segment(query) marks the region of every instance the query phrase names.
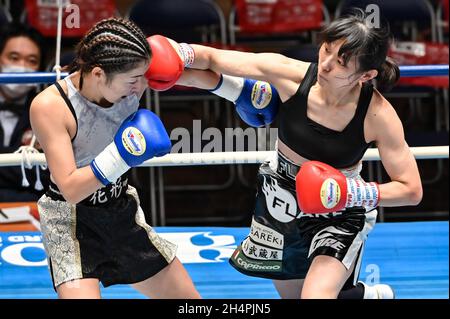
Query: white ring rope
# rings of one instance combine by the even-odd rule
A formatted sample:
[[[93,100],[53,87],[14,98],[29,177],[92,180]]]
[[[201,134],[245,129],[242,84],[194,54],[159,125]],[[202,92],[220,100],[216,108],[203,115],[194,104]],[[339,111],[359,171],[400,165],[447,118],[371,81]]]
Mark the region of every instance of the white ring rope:
[[[61,78],[61,67],[60,63],[61,51],[62,29],[62,25],[63,7],[63,0],[59,0],[57,1],[58,7],[58,14],[57,27],[56,48],[55,61],[55,65],[53,69],[56,73],[56,81],[60,80]]]
[[[18,163],[15,164],[21,166],[22,180],[22,187],[28,187],[29,185],[25,172],[25,168],[32,169],[35,164],[36,166],[36,181],[34,187],[37,190],[42,190],[43,186],[41,181],[39,167],[44,170],[48,168],[44,157],[43,163],[36,163],[34,157],[42,155],[34,146],[37,138],[33,135],[32,139],[29,145],[22,146],[12,154],[14,156],[18,158]],[[9,154],[1,154],[4,155],[11,155]]]
[[[255,164],[264,162],[268,158],[276,151],[251,151],[249,152],[223,152],[201,153],[173,153],[160,157],[153,158],[143,163],[140,167],[152,167],[157,166],[161,167],[180,166],[213,165],[242,164]],[[411,150],[416,159],[430,159],[449,158],[449,146],[430,146],[428,147],[410,147]],[[23,155],[14,153],[12,154],[0,154],[0,167],[5,166],[16,166],[21,165]],[[31,154],[27,154],[27,162],[31,165],[46,165],[45,154],[32,152]],[[364,155],[363,160],[368,161],[373,161],[380,160],[378,149],[368,149]]]

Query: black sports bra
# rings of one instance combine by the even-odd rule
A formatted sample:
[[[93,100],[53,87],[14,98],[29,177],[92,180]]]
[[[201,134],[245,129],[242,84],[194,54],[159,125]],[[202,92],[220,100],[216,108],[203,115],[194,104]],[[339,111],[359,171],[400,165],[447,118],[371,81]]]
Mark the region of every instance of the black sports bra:
[[[301,156],[309,160],[317,160],[328,164],[336,168],[345,168],[350,167],[358,163],[372,143],[366,143],[364,136],[364,121],[373,93],[373,88],[372,84],[364,83],[361,89],[360,95],[356,111],[354,116],[343,131],[339,132],[320,125],[307,117],[307,104],[309,92],[312,86],[317,80],[317,64],[312,63],[308,69],[306,74],[296,94],[287,101],[281,105],[278,117],[279,139],[290,148]]]

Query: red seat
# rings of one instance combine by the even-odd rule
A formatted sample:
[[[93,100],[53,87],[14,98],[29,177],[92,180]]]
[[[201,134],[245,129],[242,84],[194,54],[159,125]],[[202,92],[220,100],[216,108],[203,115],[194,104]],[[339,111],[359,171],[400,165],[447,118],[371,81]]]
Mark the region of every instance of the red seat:
[[[116,11],[115,1],[111,0],[71,0],[69,5],[63,8],[62,33],[63,37],[81,37],[96,23],[101,20],[115,15]],[[52,37],[57,36],[58,9],[57,1],[26,0],[25,4],[26,8],[28,23],[39,31],[45,36]]]
[[[248,32],[277,33],[302,31],[320,28],[323,20],[322,5],[322,0],[285,0],[271,1],[237,0],[235,1],[240,31],[244,33]]]

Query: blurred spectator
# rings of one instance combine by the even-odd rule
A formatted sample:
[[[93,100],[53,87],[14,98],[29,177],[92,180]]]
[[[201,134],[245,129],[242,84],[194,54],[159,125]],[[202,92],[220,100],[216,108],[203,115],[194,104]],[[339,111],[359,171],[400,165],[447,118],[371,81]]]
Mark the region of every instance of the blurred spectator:
[[[12,153],[23,145],[27,145],[31,142],[32,134],[29,118],[29,106],[36,93],[37,86],[33,84],[0,84],[0,153]],[[23,25],[13,23],[5,26],[0,30],[0,72],[34,72],[40,69],[43,52],[41,44],[42,40],[40,34],[35,30]],[[22,185],[23,176],[20,167],[0,167],[0,202],[36,201],[42,193],[41,188],[36,182],[39,174],[45,188],[48,180],[48,171],[24,169],[30,186],[26,187]]]

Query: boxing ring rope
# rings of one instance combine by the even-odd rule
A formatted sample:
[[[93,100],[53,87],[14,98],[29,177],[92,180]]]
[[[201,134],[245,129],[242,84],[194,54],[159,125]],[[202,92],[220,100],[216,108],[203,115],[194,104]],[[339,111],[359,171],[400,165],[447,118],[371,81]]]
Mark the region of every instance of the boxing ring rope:
[[[62,0],[58,0],[58,10],[57,27],[57,31],[55,57],[55,64],[53,68],[54,71],[56,71],[56,80],[60,80],[61,78],[61,67],[60,63],[61,53],[62,29],[63,7],[63,2]]]
[[[0,74],[0,83],[19,83],[44,84],[53,83],[57,81],[58,73],[56,72],[27,72],[17,73],[5,72]],[[61,72],[61,78],[64,78],[68,76],[68,72]]]
[[[42,84],[55,82],[58,78],[59,73],[53,72],[34,72],[12,73],[7,72],[5,73],[0,73],[0,83],[37,83]],[[400,66],[400,76],[403,77],[432,76],[449,76],[449,65],[417,65],[415,66]],[[61,78],[67,77],[68,73],[62,72],[60,74]]]
[[[245,152],[222,152],[200,153],[173,153],[160,157],[153,158],[143,163],[140,167],[160,167],[183,166],[212,165],[245,164],[256,164],[264,162],[269,157],[274,155],[275,151],[247,151]],[[410,148],[416,159],[430,159],[449,158],[449,146],[431,146],[429,147],[412,147]],[[0,154],[0,167],[5,166],[16,166],[21,165],[23,156],[22,154]],[[26,157],[32,165],[43,165],[46,163],[45,154],[30,154]],[[368,149],[363,158],[364,161],[376,161],[380,160],[378,149]]]
[[[447,65],[417,65],[413,66],[400,66],[400,76],[403,77],[410,77],[423,76],[421,77],[430,76],[448,76],[449,74],[449,66]]]

